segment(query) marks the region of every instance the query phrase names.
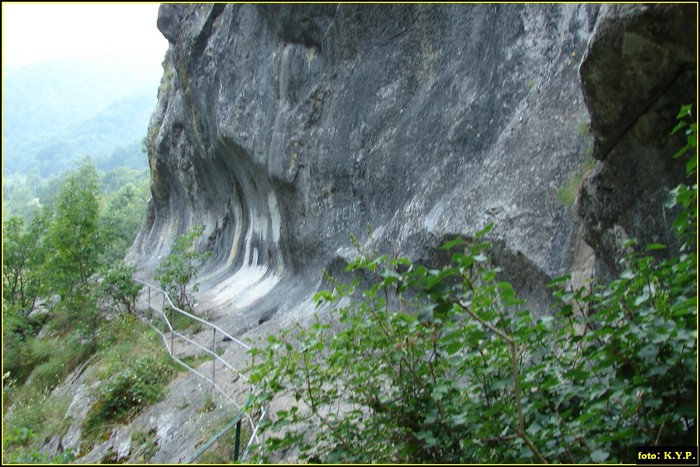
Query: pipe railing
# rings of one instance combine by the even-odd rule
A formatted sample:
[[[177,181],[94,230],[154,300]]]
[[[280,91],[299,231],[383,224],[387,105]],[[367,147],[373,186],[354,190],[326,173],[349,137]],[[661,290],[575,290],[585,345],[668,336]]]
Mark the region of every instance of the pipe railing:
[[[151,327],[161,335],[165,346],[173,360],[206,381],[211,383],[213,388],[217,389],[224,397],[238,409],[239,413],[236,418],[246,417],[252,431],[250,439],[240,459],[245,459],[254,441],[259,442],[257,433],[261,422],[265,418],[266,412],[264,407],[256,424],[248,413],[244,413],[250,402],[250,397],[243,406],[242,406],[223,389],[216,381],[216,362],[218,361],[248,383],[249,378],[216,353],[216,336],[217,332],[230,341],[247,351],[251,349],[251,347],[233,336],[218,326],[177,307],[173,303],[167,292],[142,280],[135,279],[135,281],[147,287],[148,293],[148,309],[153,312],[157,312],[164,321],[171,336],[169,347],[165,333],[150,323]],[[212,356],[212,373],[211,378],[193,368],[175,355],[174,342],[176,336]],[[212,329],[212,348],[210,349],[174,329],[174,316],[176,312]],[[153,305],[151,299],[151,290],[162,295],[162,306],[160,310]],[[207,443],[206,448],[210,447],[216,440],[228,430],[223,430]],[[189,459],[190,463],[200,456],[206,449],[201,449]],[[170,319],[168,319],[166,312],[166,302],[170,312]],[[250,384],[251,393],[255,392],[255,386]]]

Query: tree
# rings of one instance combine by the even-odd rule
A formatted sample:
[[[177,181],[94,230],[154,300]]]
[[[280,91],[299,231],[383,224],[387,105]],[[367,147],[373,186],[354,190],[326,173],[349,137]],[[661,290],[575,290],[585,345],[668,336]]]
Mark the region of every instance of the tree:
[[[123,308],[123,310],[129,313],[135,313],[136,301],[143,286],[135,281],[133,277],[136,271],[136,265],[128,265],[120,261],[115,265],[105,272],[103,279],[101,283],[102,293],[112,304],[117,309]]]
[[[3,225],[3,297],[7,304],[17,307],[28,314],[33,307],[40,290],[41,280],[40,269],[45,259],[46,252],[45,239],[45,233],[48,222],[48,214],[44,211],[37,212],[26,230],[24,218],[17,216],[8,219]]]
[[[86,287],[90,279],[98,269],[100,256],[106,245],[100,229],[99,216],[100,197],[99,180],[97,171],[90,158],[85,158],[77,170],[68,174],[58,193],[53,220],[48,230],[49,244],[55,253],[49,258],[47,267],[51,275],[53,288],[63,298],[73,293],[78,286]]]
[[[206,260],[210,256],[211,252],[197,250],[194,243],[204,233],[204,226],[200,225],[192,228],[188,233],[177,238],[171,252],[157,268],[155,277],[159,282],[161,286],[175,301],[176,306],[183,309],[192,309],[190,292],[195,292],[199,289],[197,283],[190,285],[190,283],[200,270]]]
[[[129,181],[109,196],[103,208],[100,218],[101,228],[107,241],[107,245],[101,262],[110,263],[119,261],[123,259],[136,236],[143,219],[147,204],[147,197],[148,187],[146,183],[138,187]]]

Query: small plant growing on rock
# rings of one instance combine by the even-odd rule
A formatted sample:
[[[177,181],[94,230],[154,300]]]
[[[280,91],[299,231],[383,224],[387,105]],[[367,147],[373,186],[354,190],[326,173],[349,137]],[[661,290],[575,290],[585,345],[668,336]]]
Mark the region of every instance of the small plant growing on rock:
[[[191,284],[192,280],[201,269],[204,263],[210,256],[212,252],[198,250],[193,243],[204,233],[204,226],[200,225],[193,228],[188,233],[177,238],[171,252],[156,270],[157,274],[155,278],[176,303],[174,304],[181,309],[193,310],[191,293],[198,291],[198,283]]]

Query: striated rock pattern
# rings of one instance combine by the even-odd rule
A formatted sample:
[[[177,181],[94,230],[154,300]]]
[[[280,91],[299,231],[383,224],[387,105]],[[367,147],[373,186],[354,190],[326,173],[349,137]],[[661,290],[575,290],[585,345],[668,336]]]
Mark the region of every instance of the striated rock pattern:
[[[198,223],[207,226],[202,246],[214,252],[202,278],[213,312],[232,316],[229,329],[242,333],[303,302],[320,284],[324,267],[338,273],[350,257],[349,232],[366,242],[368,223],[381,250],[432,263],[445,260],[434,252],[441,242],[457,235],[468,236],[493,221],[494,260],[534,308],[545,310],[549,300],[544,284],[551,278],[579,267],[607,273],[615,269],[618,239],[630,235],[669,241],[668,224],[659,220],[664,191],[678,181],[679,170],[667,160],[680,143],[664,139],[681,104],[695,100],[695,43],[677,31],[694,31],[696,14],[693,6],[503,5],[288,5],[163,4],[159,10],[158,27],[170,42],[158,104],[149,128],[152,204],[130,255],[143,265],[142,275],[149,276],[179,235]],[[589,171],[593,172],[573,207],[562,194],[569,190],[575,197]]]

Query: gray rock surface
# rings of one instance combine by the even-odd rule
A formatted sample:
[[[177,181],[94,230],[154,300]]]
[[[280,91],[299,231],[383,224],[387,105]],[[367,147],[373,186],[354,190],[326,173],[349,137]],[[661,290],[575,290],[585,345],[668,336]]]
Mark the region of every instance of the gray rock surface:
[[[492,222],[493,260],[534,310],[545,313],[551,299],[544,285],[553,277],[572,271],[574,285],[581,286],[595,273],[605,277],[615,272],[625,238],[674,243],[670,230],[673,214],[662,208],[668,189],[682,180],[683,164],[669,158],[682,141],[667,137],[680,105],[696,101],[696,40],[696,11],[692,5],[658,6],[616,5],[276,5],[170,4],[161,6],[157,25],[171,43],[157,105],[149,129],[152,202],[129,259],[139,261],[141,277],[150,278],[178,235],[201,223],[207,227],[200,247],[214,252],[200,278],[199,311],[231,333],[254,345],[267,335],[311,319],[313,292],[322,285],[323,269],[340,274],[353,254],[347,234],[354,233],[363,244],[376,243],[381,251],[436,265],[447,260],[435,248],[456,235],[467,237]],[[177,424],[149,418],[147,429],[157,429],[159,451],[154,460],[177,461],[178,448],[191,452],[185,419],[164,405],[159,415]],[[115,436],[110,445],[115,453],[128,450]],[[573,205],[562,200],[564,190],[576,199]]]
[[[556,196],[586,160],[592,138],[580,129],[589,123],[577,70],[593,28],[598,6],[534,5],[343,5],[337,6],[169,5],[160,9],[158,25],[171,42],[165,76],[172,75],[172,85],[161,87],[159,106],[150,124],[154,142],[151,155],[153,203],[141,233],[132,250],[147,277],[167,253],[175,237],[197,223],[207,226],[203,246],[214,252],[202,279],[204,288],[219,287],[215,297],[217,310],[247,309],[245,329],[300,301],[318,286],[324,267],[344,262],[349,232],[366,242],[367,224],[372,226],[377,244],[385,251],[428,262],[436,259],[435,246],[455,235],[468,236],[494,221],[495,260],[537,308],[546,308],[547,300],[538,288],[548,279],[565,272],[571,261],[578,223],[574,211]]]

